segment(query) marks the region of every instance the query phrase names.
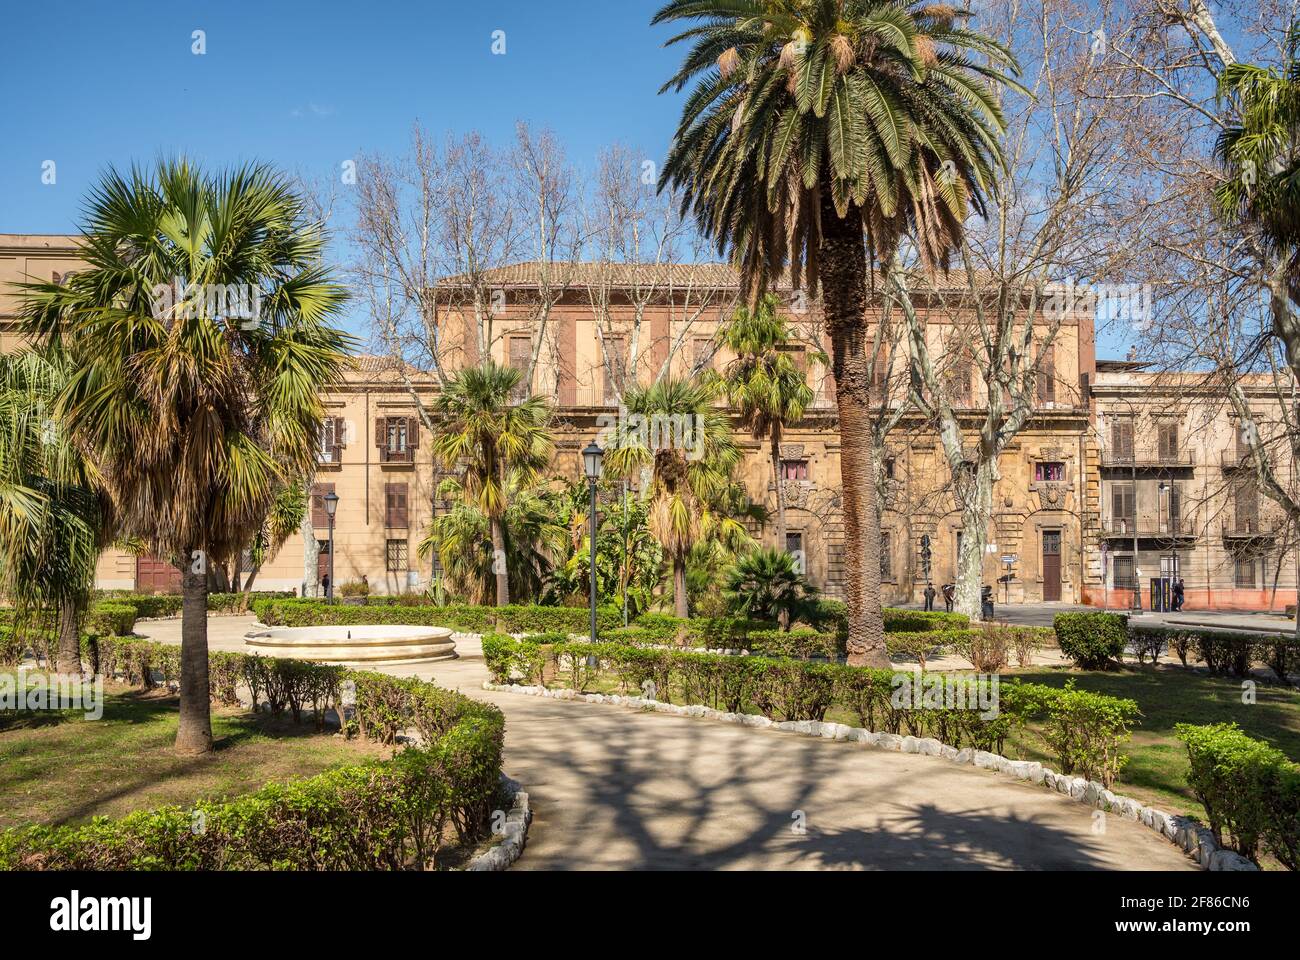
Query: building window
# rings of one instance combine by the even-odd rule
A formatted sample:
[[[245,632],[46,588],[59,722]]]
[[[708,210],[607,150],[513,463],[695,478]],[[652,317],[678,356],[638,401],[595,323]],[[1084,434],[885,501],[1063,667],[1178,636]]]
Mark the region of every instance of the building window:
[[[1235,569],[1235,586],[1240,589],[1257,589],[1257,584],[1256,576],[1257,570],[1256,558],[1252,557],[1239,556],[1234,559]]]
[[[888,480],[894,480],[896,476],[896,459],[893,457],[889,457],[884,460],[883,468],[884,470],[884,477]]]
[[[1161,462],[1177,461],[1179,455],[1179,432],[1177,423],[1164,422],[1157,425],[1158,455]]]
[[[781,463],[781,476],[783,480],[790,481],[806,481],[809,479],[808,460],[783,460]]]
[[[698,373],[714,367],[715,352],[712,339],[703,337],[697,337],[692,340],[691,366],[692,373]]]
[[[1035,482],[1063,482],[1065,478],[1065,464],[1061,462],[1037,462],[1035,466]]]
[[[893,582],[892,547],[892,532],[881,530],[880,535],[880,578],[882,582]]]
[[[330,552],[330,539],[317,539],[317,550],[318,556],[328,556]]]
[[[311,499],[312,523],[314,529],[323,531],[327,529],[329,524],[328,514],[325,507],[324,496],[335,492],[335,485],[331,483],[314,483],[311,488],[310,495]]]
[[[409,528],[408,503],[408,483],[390,483],[385,485],[385,526],[389,528]]]
[[[1134,454],[1134,423],[1130,420],[1123,420],[1113,419],[1111,425],[1111,448],[1112,458],[1117,461],[1132,461]]]
[[[319,433],[318,462],[324,465],[338,464],[341,460],[341,452],[344,445],[344,436],[345,426],[343,418],[333,417],[325,417],[322,421]]]
[[[1126,533],[1133,532],[1135,520],[1135,494],[1133,485],[1114,484],[1111,488],[1111,505],[1112,533]]]
[[[627,362],[626,353],[626,340],[622,337],[606,337],[604,353],[602,357],[603,393],[603,401],[606,406],[617,403],[619,391],[625,387]]]
[[[528,370],[531,362],[532,350],[531,338],[526,336],[511,336],[508,342],[508,361],[509,367],[519,372],[521,378],[511,390],[510,401],[517,404],[526,400],[531,392],[531,386],[528,380]]]
[[[416,417],[377,417],[375,424],[375,441],[381,463],[414,463],[414,451],[419,446],[418,431],[418,422]]]
[[[408,541],[404,539],[391,539],[386,541],[386,571],[392,573],[405,573],[409,569],[408,560]]]
[[[1054,403],[1056,399],[1056,380],[1055,347],[1050,345],[1045,348],[1042,357],[1041,366],[1038,372],[1037,383],[1038,399],[1040,403]]]
[[[970,406],[972,397],[972,390],[971,386],[973,369],[973,364],[968,358],[957,356],[953,361],[945,379],[950,401],[954,405],[962,407]]]
[[[1113,562],[1113,587],[1121,589],[1136,589],[1136,582],[1134,560],[1133,556],[1115,556]]]

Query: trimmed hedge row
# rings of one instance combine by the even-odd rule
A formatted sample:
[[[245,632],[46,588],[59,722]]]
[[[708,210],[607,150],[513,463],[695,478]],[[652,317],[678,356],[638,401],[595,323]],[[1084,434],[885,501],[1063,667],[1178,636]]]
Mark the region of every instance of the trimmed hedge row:
[[[1063,772],[1113,784],[1125,760],[1120,751],[1139,713],[1136,702],[1077,690],[1071,683],[1063,689],[1014,681],[998,684],[996,710],[957,708],[960,703],[972,707],[970,676],[900,672],[798,660],[693,653],[608,643],[541,643],[495,634],[483,636],[484,658],[494,682],[550,684],[557,680],[581,692],[602,678],[617,679],[621,691],[640,694],[652,688],[656,699],[688,704],[700,704],[734,713],[752,709],[775,721],[822,720],[835,705],[855,715],[860,726],[879,732],[936,738],[944,743],[1003,753],[1007,738],[1033,720],[1045,745],[1055,754]]]
[[[1267,664],[1279,680],[1286,680],[1289,673],[1300,669],[1300,651],[1293,636],[1262,636],[1257,633],[1219,631],[1174,625],[1136,625],[1130,628],[1131,640],[1140,660],[1148,654],[1154,659],[1166,650],[1173,650],[1185,667],[1191,659],[1203,662],[1212,674],[1244,678],[1249,676],[1253,662],[1262,662]]]
[[[491,607],[459,605],[444,606],[389,604],[349,605],[328,603],[311,599],[266,599],[253,602],[252,609],[261,622],[269,626],[295,627],[325,625],[391,624],[443,626],[468,632],[483,632],[495,629],[513,633],[559,631],[586,634],[590,628],[590,615],[587,609],[567,607],[517,606]],[[598,612],[598,629],[607,630],[621,624],[621,613],[606,609]]]
[[[0,869],[139,870],[404,870],[432,866],[448,827],[466,842],[482,838],[498,794],[505,719],[497,708],[421,681],[310,663],[217,652],[210,663],[212,697],[220,703],[234,703],[240,681],[277,714],[290,709],[296,718],[310,709],[319,725],[331,705],[347,716],[344,733],[392,744],[401,730],[416,729],[422,746],[407,748],[388,761],[372,761],[305,779],[273,784],[235,800],[138,812],[116,821],[97,819],[84,826],[36,826],[0,834]],[[147,684],[176,677],[180,648],[146,641],[100,638],[99,653],[104,673]],[[349,712],[343,706],[345,693],[354,691],[355,704]]]
[[[1290,871],[1300,870],[1300,768],[1280,751],[1243,733],[1234,723],[1201,726],[1181,724],[1176,727],[1177,736],[1186,743],[1191,768],[1188,781],[1207,813],[1209,827],[1217,843],[1258,864],[1261,850],[1271,854]]]
[[[1058,613],[1054,618],[1053,624],[1058,644],[1063,654],[1074,661],[1082,669],[1106,669],[1120,660],[1128,640],[1128,619],[1125,615],[1100,612]]]

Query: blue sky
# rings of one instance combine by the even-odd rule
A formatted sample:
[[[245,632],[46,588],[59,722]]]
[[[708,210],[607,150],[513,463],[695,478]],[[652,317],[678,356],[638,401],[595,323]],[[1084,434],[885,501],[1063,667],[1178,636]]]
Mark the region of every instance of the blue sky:
[[[309,174],[326,175],[360,151],[400,151],[416,118],[434,131],[478,129],[496,142],[507,142],[519,118],[552,128],[577,164],[588,164],[601,146],[618,140],[661,158],[674,128],[678,97],[655,95],[679,55],[660,46],[670,31],[648,26],[655,0],[486,0],[456,4],[438,0],[383,0],[367,3],[326,0],[45,0],[7,6],[0,46],[0,80],[6,93],[6,130],[22,134],[0,138],[0,232],[69,232],[75,228],[81,197],[103,167],[181,151],[215,165],[256,158]],[[206,54],[191,53],[193,30],[206,31]],[[42,184],[42,162],[56,161],[57,183]],[[506,55],[492,54],[493,32],[505,31]]]
[[[0,88],[6,91],[5,137],[0,139],[0,233],[63,233],[76,231],[81,200],[102,169],[180,152],[215,167],[257,158],[313,179],[336,177],[342,163],[364,152],[401,153],[416,119],[433,132],[479,130],[498,145],[510,142],[518,119],[553,130],[574,163],[588,168],[601,148],[618,141],[654,159],[663,158],[675,126],[682,96],[656,94],[685,51],[661,46],[672,30],[648,25],[661,0],[481,0],[373,0],[46,0],[6,5],[0,42]],[[365,321],[356,302],[345,325],[360,333]],[[494,32],[504,30],[506,55],[493,54]],[[41,180],[45,162],[55,162],[55,183]],[[196,30],[203,30],[204,54],[193,53]],[[1121,344],[1102,343],[1106,355],[1123,353]]]

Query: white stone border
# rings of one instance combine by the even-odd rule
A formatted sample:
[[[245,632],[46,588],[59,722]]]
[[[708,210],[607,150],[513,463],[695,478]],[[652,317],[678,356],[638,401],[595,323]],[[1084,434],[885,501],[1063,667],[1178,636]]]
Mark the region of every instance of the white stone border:
[[[510,799],[510,808],[506,813],[505,821],[499,843],[472,859],[465,868],[465,872],[495,872],[507,870],[521,856],[526,843],[528,831],[532,816],[528,793],[524,791],[520,783],[502,773],[501,778],[502,787]]]
[[[857,742],[887,750],[932,756],[1005,774],[1051,789],[1074,801],[1144,825],[1184,851],[1204,869],[1212,871],[1256,871],[1260,868],[1235,852],[1218,848],[1210,830],[1191,818],[1174,816],[1141,804],[1138,800],[1115,794],[1100,783],[1053,772],[1037,762],[1015,761],[990,752],[952,747],[934,739],[874,732],[842,724],[813,721],[775,722],[764,716],[720,711],[701,705],[683,706],[640,697],[591,693],[516,684],[495,684],[485,680],[484,690],[549,698],[618,705],[641,710],[722,721],[750,727],[767,728],[831,740]]]

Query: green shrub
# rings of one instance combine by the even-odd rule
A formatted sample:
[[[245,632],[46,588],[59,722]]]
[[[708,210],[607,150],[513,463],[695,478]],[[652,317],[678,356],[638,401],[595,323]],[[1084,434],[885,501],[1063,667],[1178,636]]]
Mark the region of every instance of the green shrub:
[[[845,657],[845,648],[838,634],[820,632],[808,629],[796,629],[787,632],[778,630],[757,630],[749,632],[744,641],[745,647],[751,654],[772,658],[789,658],[801,660],[822,659],[836,661]]]
[[[85,826],[39,826],[0,833],[0,870],[404,870],[432,866],[448,827],[464,842],[482,839],[498,795],[504,720],[497,708],[421,681],[302,662],[232,653],[213,653],[209,670],[214,700],[232,702],[241,679],[276,712],[291,710],[296,718],[310,708],[320,716],[332,704],[343,714],[340,696],[346,683],[355,687],[355,703],[344,732],[392,744],[402,729],[415,728],[422,746],[406,749],[388,761],[373,761],[309,778],[267,785],[254,793],[223,803],[201,802],[191,809],[172,807],[134,813],[118,821],[98,819]],[[178,648],[150,642],[104,637],[100,645],[106,674],[121,673],[135,682],[156,672],[172,680],[179,670]]]
[[[526,606],[489,607],[460,605],[438,606],[372,602],[363,606],[333,604],[311,599],[258,599],[251,606],[261,622],[270,626],[298,627],[323,625],[390,624],[443,626],[467,632],[484,633],[496,631],[511,633],[562,632],[586,635],[590,628],[589,611],[584,608]],[[598,611],[598,629],[607,630],[621,625],[621,612],[606,608]]]
[[[508,683],[514,680],[522,680],[526,683],[540,683],[545,657],[542,651],[542,643],[568,643],[568,637],[556,634],[521,641],[506,635],[492,633],[483,635],[482,640],[483,655],[492,680],[496,683]]]
[[[1205,809],[1216,842],[1257,863],[1261,846],[1270,852],[1291,871],[1300,868],[1300,769],[1275,748],[1247,736],[1234,724],[1222,723],[1203,726],[1179,724],[1175,731],[1187,746],[1190,765],[1189,784]]]
[[[1115,783],[1127,758],[1121,754],[1120,748],[1130,738],[1132,725],[1141,715],[1136,702],[1076,689],[1072,679],[1065,688],[1047,701],[1043,738],[1056,755],[1064,773],[1099,781],[1109,788]]]
[[[1254,652],[1260,639],[1258,634],[1234,633],[1224,631],[1198,630],[1193,632],[1193,646],[1211,674],[1244,678],[1249,677]]]
[[[86,621],[86,632],[95,636],[131,636],[137,617],[137,608],[133,603],[108,600],[102,600],[91,604]]]
[[[951,629],[967,629],[970,625],[969,617],[961,614],[938,611],[920,611],[890,608],[884,608],[882,612],[885,632],[916,632]]]
[[[1128,638],[1128,619],[1125,615],[1100,612],[1058,613],[1054,619],[1054,630],[1062,653],[1079,667],[1085,669],[1107,669],[1121,658]]]

